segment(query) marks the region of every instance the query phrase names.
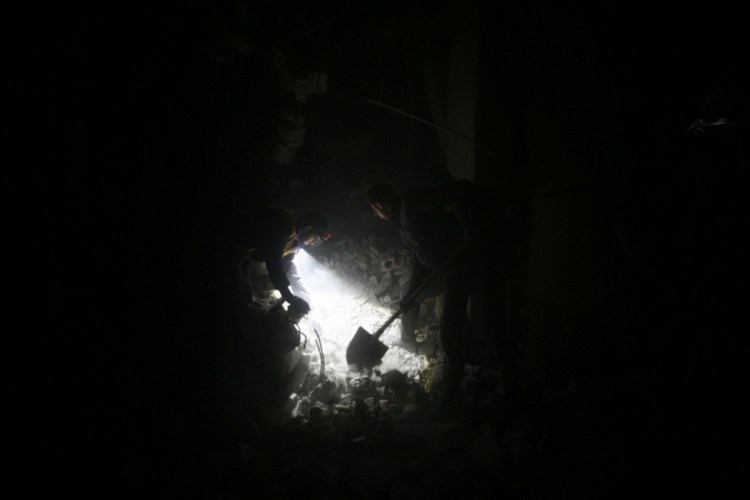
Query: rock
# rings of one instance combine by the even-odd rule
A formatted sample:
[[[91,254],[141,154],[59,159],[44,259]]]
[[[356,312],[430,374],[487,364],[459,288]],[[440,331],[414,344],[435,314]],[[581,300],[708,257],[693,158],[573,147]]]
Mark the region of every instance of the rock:
[[[407,378],[405,374],[397,370],[390,370],[381,376],[381,380],[384,385],[392,389],[396,392],[398,392],[406,388],[407,382]]]
[[[372,382],[370,378],[366,377],[356,377],[349,380],[348,383],[349,388],[352,395],[355,398],[370,392],[372,386]]]
[[[342,390],[334,381],[328,380],[322,380],[310,393],[310,399],[315,403],[320,402],[329,405],[337,403],[340,401]]]
[[[368,264],[367,259],[364,255],[360,254],[357,254],[356,258],[355,256],[355,261],[358,269],[362,272],[368,271],[369,267]]]
[[[438,347],[436,343],[431,341],[426,341],[428,342],[418,343],[417,348],[417,353],[429,357],[434,357],[437,353]]]
[[[389,272],[396,267],[394,258],[390,258],[380,262],[380,268],[382,272]]]
[[[384,290],[388,288],[392,285],[393,281],[393,278],[390,273],[386,273],[382,275],[378,281],[379,286],[383,287],[385,289]]]
[[[404,281],[408,281],[409,277],[409,273],[407,268],[405,267],[394,267],[391,271],[392,274],[399,277],[404,279]]]

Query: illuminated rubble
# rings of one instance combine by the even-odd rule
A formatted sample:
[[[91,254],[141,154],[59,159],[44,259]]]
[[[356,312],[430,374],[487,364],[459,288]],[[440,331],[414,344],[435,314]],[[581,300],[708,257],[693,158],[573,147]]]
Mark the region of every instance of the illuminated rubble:
[[[284,411],[275,413],[278,419],[347,416],[363,411],[374,417],[397,417],[407,414],[424,401],[436,388],[434,373],[439,373],[442,353],[439,347],[436,311],[433,306],[422,305],[416,345],[400,342],[398,319],[386,329],[381,339],[389,348],[379,365],[367,373],[356,372],[346,363],[345,350],[359,326],[373,332],[397,311],[402,286],[407,278],[405,254],[376,237],[362,238],[357,241],[340,235],[335,243],[325,248],[299,252],[295,261],[312,296],[310,313],[297,326],[299,345],[291,352],[281,352],[277,371],[289,377],[285,389],[290,399],[282,404]],[[262,267],[255,267],[253,276],[256,286],[268,287],[268,283]],[[269,307],[279,296],[269,292],[261,295],[263,305]],[[273,331],[270,336],[283,337],[283,332]]]

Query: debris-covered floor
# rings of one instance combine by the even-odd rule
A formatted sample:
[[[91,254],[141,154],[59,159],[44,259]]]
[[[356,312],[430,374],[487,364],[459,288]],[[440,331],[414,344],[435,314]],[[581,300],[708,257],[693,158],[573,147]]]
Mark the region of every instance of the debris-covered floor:
[[[528,409],[507,407],[497,393],[499,374],[467,366],[464,382],[464,403],[454,411],[437,410],[430,381],[440,363],[439,357],[414,353],[432,340],[435,331],[427,329],[416,349],[392,345],[382,366],[371,373],[350,372],[342,359],[343,338],[331,326],[322,329],[320,341],[326,365],[322,365],[315,334],[290,352],[275,355],[275,363],[247,366],[249,381],[232,394],[231,411],[216,417],[214,433],[180,437],[180,448],[189,442],[200,448],[176,458],[176,483],[169,486],[181,494],[217,498],[460,498],[612,498],[622,485],[624,455],[618,444],[597,431],[585,409],[576,405],[575,397],[563,395],[555,407]],[[362,317],[383,318],[387,313],[354,297],[347,303],[365,316],[351,315],[355,323]],[[341,321],[343,332],[348,330],[347,321]],[[261,396],[259,390],[276,388]]]
[[[284,318],[262,263],[252,267],[251,277],[257,289],[265,290],[243,319],[243,337],[228,353],[231,369],[224,398],[212,410],[211,433],[177,437],[181,451],[188,442],[197,447],[176,458],[174,489],[185,495],[207,490],[217,498],[488,498],[611,497],[621,483],[623,452],[617,444],[595,429],[589,414],[577,399],[575,390],[562,391],[553,405],[512,407],[503,399],[501,375],[482,359],[481,338],[472,338],[467,345],[478,364],[466,365],[461,406],[447,410],[438,406],[442,360],[437,321],[438,298],[427,300],[421,307],[416,343],[400,342],[398,319],[380,337],[389,348],[381,363],[370,371],[359,372],[346,364],[345,351],[358,326],[373,333],[397,308],[404,263],[397,240],[387,233],[358,234],[353,228],[362,226],[357,217],[372,215],[361,210],[328,211],[336,235],[327,243],[300,252],[295,260],[311,295],[312,311],[294,328],[272,318]]]

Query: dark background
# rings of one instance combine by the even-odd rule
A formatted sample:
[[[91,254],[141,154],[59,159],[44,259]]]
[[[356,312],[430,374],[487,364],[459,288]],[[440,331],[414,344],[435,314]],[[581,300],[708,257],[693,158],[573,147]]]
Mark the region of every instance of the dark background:
[[[288,194],[269,157],[284,96],[278,89],[272,61],[262,53],[270,44],[281,48],[296,72],[325,68],[331,77],[327,95],[313,98],[306,109],[315,116],[292,177],[310,190],[326,190],[314,175],[323,167],[354,189],[376,177],[414,182],[439,155],[434,131],[356,100],[367,96],[429,116],[417,75],[409,85],[399,50],[407,43],[438,51],[443,38],[427,21],[441,8],[431,2],[328,2],[299,5],[268,1],[248,4],[250,22],[242,28],[256,49],[242,54],[225,41],[237,17],[234,2],[149,2],[111,6],[25,2],[7,22],[9,156],[3,169],[10,224],[7,291],[9,392],[12,473],[42,491],[118,492],[126,497],[163,478],[163,458],[179,447],[165,438],[176,414],[204,415],[225,407],[209,389],[223,376],[220,361],[231,331],[226,266],[227,221],[238,211],[272,202]],[[745,95],[731,107],[746,121],[747,17],[745,11],[712,2],[684,2],[675,8],[638,2],[582,8],[482,2],[480,28],[477,138],[529,181],[523,189],[512,186],[506,171],[478,153],[475,179],[493,191],[512,215],[526,267],[523,286],[530,327],[568,361],[565,369],[588,381],[594,404],[639,465],[644,488],[731,492],[746,468],[742,382],[746,373],[746,199],[742,171],[747,165],[745,131],[692,144],[683,134],[717,84],[729,83]],[[543,385],[558,378],[559,365],[540,352],[528,365]],[[331,143],[350,156],[333,169],[321,159]]]

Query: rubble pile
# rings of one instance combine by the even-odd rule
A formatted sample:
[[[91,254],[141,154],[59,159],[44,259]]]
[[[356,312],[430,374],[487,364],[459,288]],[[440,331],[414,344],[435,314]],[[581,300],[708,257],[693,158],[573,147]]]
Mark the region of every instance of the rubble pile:
[[[442,368],[442,353],[439,347],[437,317],[433,306],[422,306],[422,316],[416,344],[401,343],[399,319],[390,325],[380,338],[389,348],[378,367],[369,373],[354,372],[345,359],[346,349],[358,327],[373,332],[397,310],[402,288],[409,276],[406,256],[384,238],[373,236],[355,239],[339,234],[334,242],[300,252],[295,260],[311,296],[311,312],[296,326],[299,337],[293,352],[280,352],[276,372],[286,379],[285,391],[288,396],[276,411],[275,418],[284,422],[289,419],[340,418],[363,413],[375,418],[394,418],[407,415],[423,402],[427,394],[434,391]],[[262,267],[254,267],[253,280],[261,288],[270,286]],[[284,334],[280,332],[269,332],[271,336]],[[274,299],[265,298],[266,304]],[[260,298],[269,294],[259,293]]]
[[[394,306],[401,297],[402,290],[409,280],[407,257],[404,251],[393,246],[384,238],[372,235],[358,239],[352,238],[346,235],[340,235],[336,240],[321,248],[316,254],[322,264],[335,271],[340,275],[348,278],[351,283],[361,287],[368,298],[385,306]]]
[[[289,416],[293,418],[336,418],[365,413],[375,418],[398,417],[406,415],[418,405],[435,386],[436,375],[440,373],[441,362],[436,343],[437,325],[420,330],[420,342],[415,345],[404,345],[399,343],[398,325],[390,327],[381,338],[390,347],[380,365],[373,370],[366,372],[353,371],[346,363],[345,350],[359,322],[368,320],[367,328],[380,324],[392,313],[358,297],[340,298],[334,301],[327,301],[328,307],[322,305],[317,309],[327,313],[332,305],[340,309],[340,313],[324,314],[323,322],[303,320],[299,325],[304,340],[296,350],[301,356],[299,363],[303,363],[307,372],[303,380],[296,380],[289,386],[290,398],[294,405]],[[318,333],[307,334],[311,330]]]
[[[458,414],[435,413],[442,362],[435,303],[422,306],[416,344],[401,344],[398,319],[379,338],[389,349],[375,370],[356,372],[347,365],[344,352],[359,326],[372,333],[395,312],[409,268],[403,254],[383,236],[351,237],[339,231],[334,240],[299,253],[296,262],[312,298],[310,313],[295,326],[296,343],[291,349],[266,355],[275,359],[261,368],[265,355],[257,355],[256,343],[250,350],[261,363],[243,365],[255,375],[244,389],[271,396],[252,400],[234,445],[223,452],[224,464],[218,472],[207,464],[205,475],[225,474],[236,498],[307,496],[317,498],[371,498],[377,496],[396,498],[496,498],[530,494],[530,498],[549,498],[563,482],[577,491],[597,487],[596,480],[609,481],[606,471],[592,476],[585,473],[598,467],[586,460],[587,456],[618,455],[605,441],[591,435],[586,414],[571,410],[530,421],[513,412],[497,395],[499,374],[466,365],[462,400]],[[254,267],[252,273],[262,307],[274,304],[276,298],[261,267]],[[561,463],[574,463],[558,482],[539,481],[557,472]],[[580,452],[579,442],[597,453]]]

